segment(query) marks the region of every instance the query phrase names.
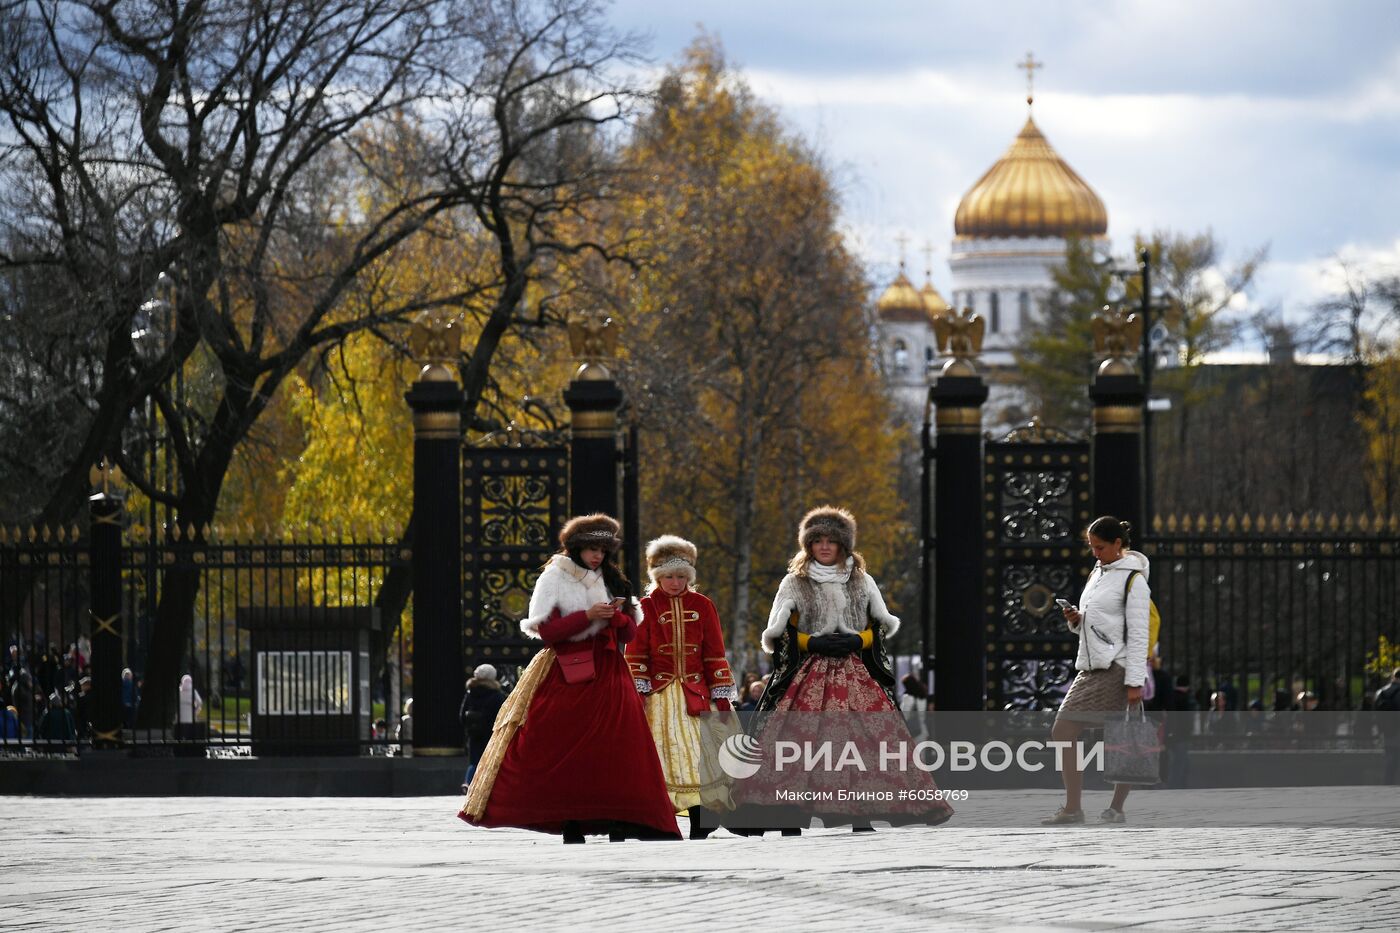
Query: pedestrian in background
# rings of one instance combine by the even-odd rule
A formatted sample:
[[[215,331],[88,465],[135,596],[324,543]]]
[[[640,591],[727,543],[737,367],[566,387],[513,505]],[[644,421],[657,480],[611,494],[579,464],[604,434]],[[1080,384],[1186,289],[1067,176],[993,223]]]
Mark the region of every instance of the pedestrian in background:
[[[462,792],[466,793],[489,740],[496,717],[505,697],[494,666],[483,663],[476,667],[466,685],[466,689],[459,712],[459,720],[463,729],[469,764],[463,783]]]
[[[1373,708],[1379,715],[1380,730],[1384,741],[1384,764],[1381,784],[1391,785],[1400,783],[1400,667],[1393,672],[1390,683],[1376,693]]]

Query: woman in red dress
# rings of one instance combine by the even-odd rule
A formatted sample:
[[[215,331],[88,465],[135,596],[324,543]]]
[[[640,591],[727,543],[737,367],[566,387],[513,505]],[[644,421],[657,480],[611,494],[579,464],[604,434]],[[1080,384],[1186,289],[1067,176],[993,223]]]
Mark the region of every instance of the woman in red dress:
[[[572,518],[560,533],[561,548],[538,577],[521,630],[547,644],[525,669],[497,717],[490,740],[459,815],[466,822],[487,827],[510,826],[563,835],[565,843],[582,843],[586,834],[607,833],[615,841],[627,838],[681,838],[657,753],[632,676],[619,648],[635,635],[640,612],[629,583],[609,558],[620,546],[620,524],[605,514]]]

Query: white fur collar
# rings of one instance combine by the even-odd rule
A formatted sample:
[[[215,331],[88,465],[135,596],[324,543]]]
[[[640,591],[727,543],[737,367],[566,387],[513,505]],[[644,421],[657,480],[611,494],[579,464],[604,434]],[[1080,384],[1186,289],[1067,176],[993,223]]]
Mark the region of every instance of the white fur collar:
[[[521,621],[520,626],[523,632],[530,637],[538,638],[540,625],[557,609],[561,615],[586,610],[596,603],[608,601],[610,597],[600,572],[581,567],[565,554],[554,554],[540,575],[530,599],[527,618]],[[593,621],[584,631],[568,640],[581,641],[592,636],[608,626],[608,620]],[[634,618],[640,621],[640,607],[634,598],[629,605]]]

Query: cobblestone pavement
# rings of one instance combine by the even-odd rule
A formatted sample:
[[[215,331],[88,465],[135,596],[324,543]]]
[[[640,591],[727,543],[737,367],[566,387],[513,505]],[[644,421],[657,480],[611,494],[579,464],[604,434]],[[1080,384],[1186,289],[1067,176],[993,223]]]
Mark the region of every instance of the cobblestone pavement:
[[[580,847],[526,831],[473,829],[455,819],[457,798],[0,798],[0,929],[97,930],[593,929],[712,929],[755,925],[817,930],[1095,930],[1174,931],[1395,930],[1400,912],[1400,849],[1394,828],[1400,793],[1393,787],[1152,793],[1129,800],[1134,823],[1207,796],[1220,811],[1314,806],[1325,797],[1333,824],[1326,827],[1148,828],[1138,825],[1041,828],[1028,817],[1052,811],[1058,799],[1050,791],[1007,794],[1005,806],[1028,814],[1025,828],[985,825],[966,810],[944,827],[887,829],[860,835],[837,829],[812,831],[799,838],[740,838],[721,831],[706,842],[610,844],[599,837]]]

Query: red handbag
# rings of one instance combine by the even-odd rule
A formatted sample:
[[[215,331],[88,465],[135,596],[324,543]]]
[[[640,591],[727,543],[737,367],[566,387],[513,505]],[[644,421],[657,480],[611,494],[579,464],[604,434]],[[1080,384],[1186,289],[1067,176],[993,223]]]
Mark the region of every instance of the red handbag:
[[[583,649],[567,653],[558,653],[556,658],[565,682],[571,684],[577,684],[591,682],[596,678],[596,668],[592,640],[581,643]]]

